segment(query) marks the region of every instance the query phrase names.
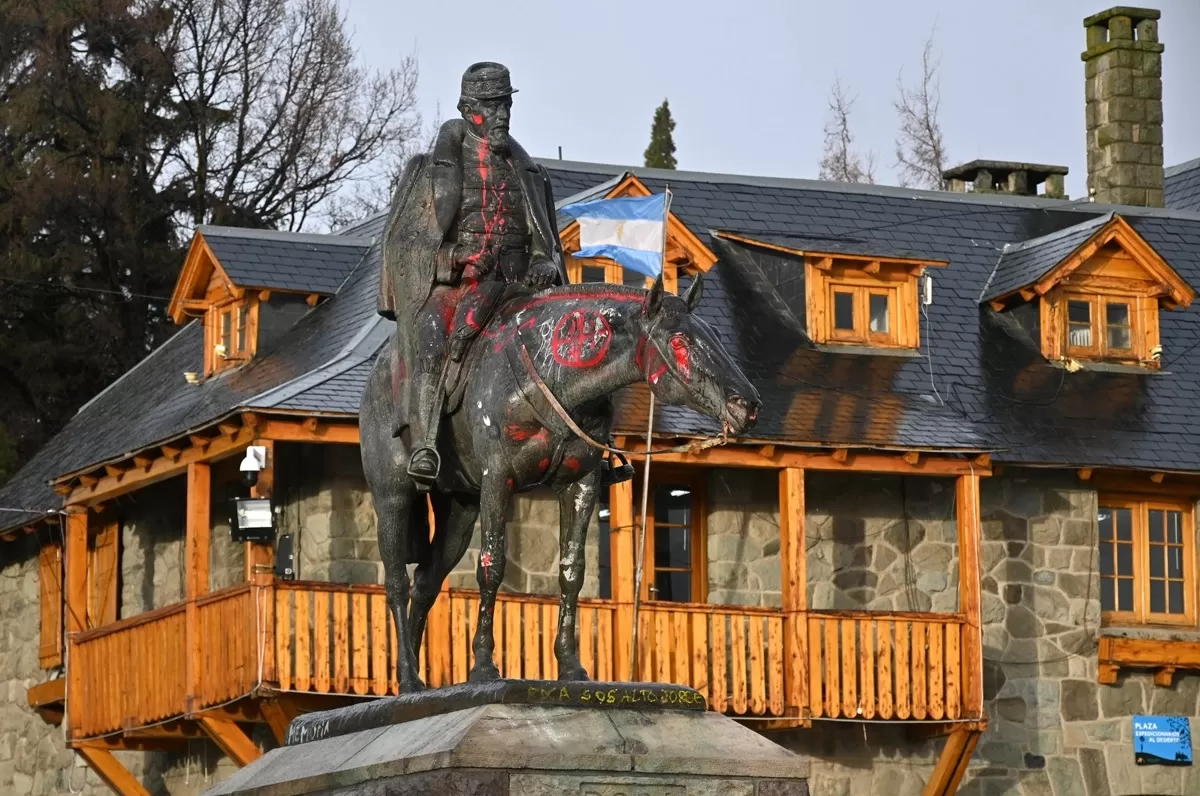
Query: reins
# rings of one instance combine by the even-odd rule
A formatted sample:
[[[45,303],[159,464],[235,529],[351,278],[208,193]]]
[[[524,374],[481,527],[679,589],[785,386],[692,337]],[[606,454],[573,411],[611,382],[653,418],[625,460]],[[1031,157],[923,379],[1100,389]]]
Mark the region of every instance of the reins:
[[[715,446],[727,444],[728,438],[725,430],[719,435],[702,440],[667,448],[636,451],[608,446],[594,439],[578,426],[537,372],[525,345],[521,343],[519,351],[520,357],[527,374],[559,417],[573,433],[589,445],[600,450],[624,456],[650,456],[669,453],[696,453]]]

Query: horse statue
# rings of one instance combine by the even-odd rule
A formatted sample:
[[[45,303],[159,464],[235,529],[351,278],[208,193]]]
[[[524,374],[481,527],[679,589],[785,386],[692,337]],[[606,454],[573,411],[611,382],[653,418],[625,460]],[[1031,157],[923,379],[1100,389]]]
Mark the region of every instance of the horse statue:
[[[693,313],[703,290],[699,275],[683,298],[665,292],[660,278],[650,290],[600,283],[558,286],[536,292],[515,285],[467,352],[449,390],[438,451],[444,466],[432,491],[421,493],[406,471],[410,442],[391,433],[395,402],[403,377],[393,341],[379,354],[367,383],[360,410],[361,451],[365,474],[374,500],[388,603],[397,629],[399,682],[403,692],[424,690],[417,664],[427,617],[444,580],[466,552],[477,518],[481,521],[481,549],[477,573],[480,601],[471,681],[500,679],[494,660],[493,616],[496,597],[505,571],[506,523],[513,494],[544,486],[557,492],[560,509],[560,613],[554,648],[561,680],[589,680],[579,660],[576,636],[577,599],[584,580],[584,538],[597,501],[604,452],[594,440],[608,440],[613,420],[612,394],[620,388],[643,380],[662,405],[685,405],[721,423],[726,434],[740,435],[754,424],[760,404],[758,393],[723,347],[712,327]],[[425,496],[430,496],[435,532],[431,540]],[[410,609],[409,563],[416,564]]]

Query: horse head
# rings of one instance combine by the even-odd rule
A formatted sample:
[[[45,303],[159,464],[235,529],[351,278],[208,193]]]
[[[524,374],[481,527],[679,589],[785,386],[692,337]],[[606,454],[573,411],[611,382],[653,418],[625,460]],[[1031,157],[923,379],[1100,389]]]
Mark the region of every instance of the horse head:
[[[720,420],[725,431],[736,436],[743,434],[754,426],[761,403],[758,392],[723,346],[714,328],[693,312],[701,299],[703,277],[697,274],[686,294],[682,298],[665,292],[660,277],[649,292],[639,321],[641,328],[635,358],[636,364],[659,402],[671,405],[685,405],[703,414]]]

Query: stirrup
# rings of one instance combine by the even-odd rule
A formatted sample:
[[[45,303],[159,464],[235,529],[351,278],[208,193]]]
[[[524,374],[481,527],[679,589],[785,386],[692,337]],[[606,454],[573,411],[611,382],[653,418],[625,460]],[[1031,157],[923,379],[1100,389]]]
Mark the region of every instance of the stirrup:
[[[635,476],[634,468],[622,454],[617,453],[601,461],[601,485],[606,486],[630,480]],[[613,458],[621,461],[619,466],[613,466]]]
[[[423,446],[413,451],[410,457],[406,472],[417,483],[419,490],[422,485],[427,489],[435,483],[440,472],[441,461],[440,456],[436,448],[428,446]],[[432,474],[414,469],[413,462],[421,452],[427,452],[433,456],[434,462],[434,470]]]

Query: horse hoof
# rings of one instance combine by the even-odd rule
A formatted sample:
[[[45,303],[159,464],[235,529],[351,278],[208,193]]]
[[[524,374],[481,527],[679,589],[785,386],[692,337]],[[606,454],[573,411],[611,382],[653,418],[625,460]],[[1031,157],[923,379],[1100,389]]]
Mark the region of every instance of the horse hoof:
[[[489,682],[501,679],[498,669],[493,665],[489,666],[477,666],[472,669],[468,677],[469,681],[476,682]]]
[[[559,680],[564,681],[590,681],[591,679],[585,669],[580,665],[560,670]]]

